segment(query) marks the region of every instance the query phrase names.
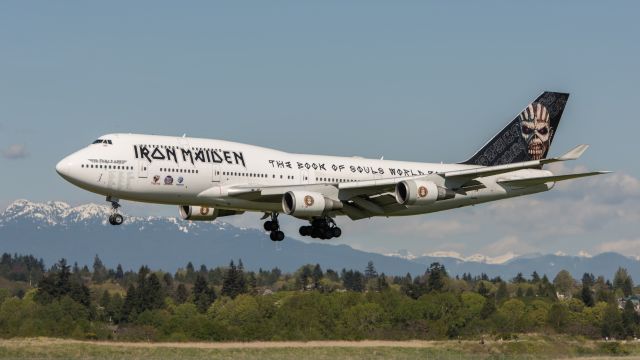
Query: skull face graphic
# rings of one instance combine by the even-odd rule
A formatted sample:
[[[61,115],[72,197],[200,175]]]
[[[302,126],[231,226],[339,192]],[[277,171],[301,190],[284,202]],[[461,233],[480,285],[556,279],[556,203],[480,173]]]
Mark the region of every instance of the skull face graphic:
[[[520,115],[521,135],[528,145],[528,153],[531,160],[537,160],[542,159],[549,146],[552,131],[550,123],[550,118],[549,113],[546,107],[539,103],[531,103]]]

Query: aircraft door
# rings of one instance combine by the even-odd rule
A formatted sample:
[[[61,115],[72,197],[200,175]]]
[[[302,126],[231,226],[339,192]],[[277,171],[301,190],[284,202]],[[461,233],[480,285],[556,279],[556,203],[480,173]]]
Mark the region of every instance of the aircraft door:
[[[304,169],[300,171],[300,183],[304,184],[308,184],[311,183],[311,178],[310,171],[305,169]]]
[[[212,166],[211,181],[219,183],[222,175],[221,174],[221,164],[217,163],[213,163]]]
[[[141,178],[147,178],[148,176],[148,162],[144,161],[139,161],[138,164],[138,177]]]

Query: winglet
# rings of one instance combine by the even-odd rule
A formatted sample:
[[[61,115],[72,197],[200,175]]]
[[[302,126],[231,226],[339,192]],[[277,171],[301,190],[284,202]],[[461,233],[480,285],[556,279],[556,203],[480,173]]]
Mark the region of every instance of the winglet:
[[[565,154],[557,158],[557,160],[564,161],[571,160],[575,160],[582,156],[583,153],[588,149],[589,145],[585,144],[581,144],[571,150]]]

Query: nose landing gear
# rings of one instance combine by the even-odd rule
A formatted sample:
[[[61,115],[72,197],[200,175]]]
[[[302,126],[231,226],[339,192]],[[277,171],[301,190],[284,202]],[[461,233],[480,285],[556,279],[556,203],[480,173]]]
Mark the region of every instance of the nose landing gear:
[[[271,213],[271,220],[267,220],[264,224],[264,229],[270,232],[270,239],[273,241],[282,241],[285,237],[284,233],[280,230],[280,226],[278,220],[278,213]]]
[[[118,213],[118,209],[122,206],[118,203],[119,199],[113,198],[111,196],[107,196],[106,200],[111,203],[112,209],[112,213],[109,217],[108,219],[110,224],[116,226],[121,225],[124,221],[124,217],[120,214]]]
[[[340,237],[342,232],[333,219],[329,217],[322,218],[317,218],[312,220],[310,226],[300,226],[299,232],[301,236],[309,236],[313,238],[318,238],[323,240],[327,240]]]

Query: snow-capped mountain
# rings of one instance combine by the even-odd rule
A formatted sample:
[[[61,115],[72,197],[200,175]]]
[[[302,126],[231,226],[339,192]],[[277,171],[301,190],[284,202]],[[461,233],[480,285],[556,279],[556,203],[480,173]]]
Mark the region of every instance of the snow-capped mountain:
[[[89,266],[97,253],[105,264],[114,267],[120,262],[125,268],[137,269],[140,265],[148,265],[155,269],[174,270],[190,261],[196,265],[218,266],[228,264],[229,260],[241,258],[248,269],[270,268],[277,267],[285,271],[294,271],[304,264],[316,264],[339,271],[343,268],[363,270],[368,261],[373,261],[378,271],[391,275],[423,274],[432,262],[444,264],[450,275],[468,273],[511,278],[520,272],[528,277],[534,270],[541,274],[546,274],[552,279],[562,268],[570,271],[578,279],[586,272],[611,278],[619,266],[625,267],[635,279],[640,279],[640,261],[613,252],[593,255],[583,252],[579,256],[528,254],[518,256],[510,252],[496,258],[477,254],[466,257],[456,252],[437,252],[416,256],[405,250],[385,255],[356,250],[346,245],[333,245],[329,242],[305,243],[289,237],[283,242],[271,242],[262,230],[239,228],[219,220],[211,222],[191,222],[171,217],[128,217],[122,226],[111,226],[106,222],[111,210],[108,206],[92,204],[73,206],[57,201],[41,203],[18,199],[0,214],[0,252],[28,254],[43,258],[49,266],[61,258]]]
[[[51,201],[42,203],[34,202],[23,199],[19,199],[10,204],[4,212],[0,213],[0,228],[12,225],[27,225],[36,229],[59,228],[69,228],[75,226],[100,226],[111,227],[107,220],[112,211],[109,206],[90,203],[73,207],[66,203],[58,201]],[[136,228],[140,230],[155,225],[164,225],[174,227],[179,231],[186,233],[213,226],[223,230],[230,227],[227,223],[217,220],[207,223],[201,223],[186,221],[173,217],[136,217],[123,213],[126,219],[121,228]]]
[[[398,250],[397,252],[384,254],[386,255],[403,258],[409,260],[414,260],[422,257],[429,258],[446,258],[455,259],[464,262],[472,262],[488,264],[504,264],[518,257],[514,252],[508,252],[498,256],[492,257],[480,254],[475,254],[466,257],[459,253],[454,251],[438,251],[424,254],[420,256],[415,255],[406,250]]]

